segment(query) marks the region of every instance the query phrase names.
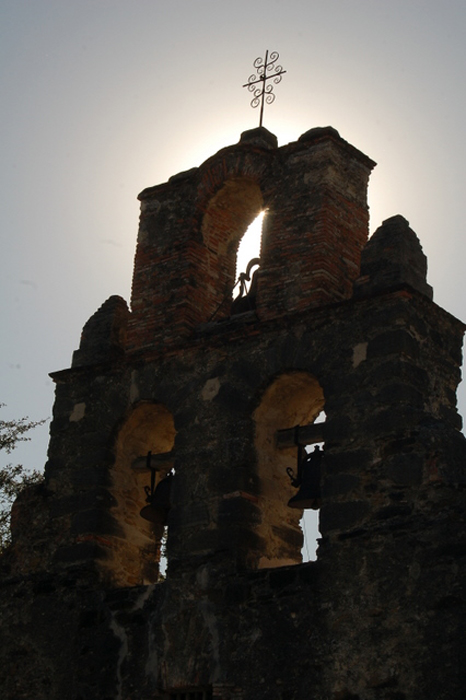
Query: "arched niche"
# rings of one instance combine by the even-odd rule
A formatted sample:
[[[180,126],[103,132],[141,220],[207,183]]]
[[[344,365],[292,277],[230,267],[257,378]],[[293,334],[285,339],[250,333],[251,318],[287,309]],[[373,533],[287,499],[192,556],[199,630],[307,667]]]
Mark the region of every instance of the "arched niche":
[[[277,431],[313,423],[323,408],[325,402],[322,388],[316,378],[305,372],[296,372],[284,373],[274,380],[265,391],[258,407],[254,413],[255,427],[255,444],[259,485],[259,505],[262,517],[256,532],[260,539],[263,549],[256,562],[257,568],[269,568],[301,563],[302,559],[301,553],[303,538],[300,521],[303,512],[288,507],[287,502],[297,491],[292,487],[286,471],[289,466],[296,472],[297,458],[297,448],[278,448],[276,439]]]
[[[154,454],[170,452],[174,447],[175,433],[173,416],[164,405],[155,403],[141,403],[134,408],[119,429],[115,444],[115,461],[111,471],[112,491],[116,504],[112,509],[112,514],[118,523],[123,536],[113,538],[112,545],[113,557],[106,562],[113,583],[123,586],[156,583],[159,573],[160,549],[160,532],[150,523],[140,516],[140,511],[146,504],[144,487],[150,485],[150,471],[140,467],[142,460],[150,450]],[[156,473],[156,484],[164,477],[172,465],[168,463]]]
[[[232,295],[231,293],[237,276],[236,261],[239,243],[248,227],[264,208],[263,195],[257,182],[247,177],[238,177],[227,180],[208,203],[202,221],[202,236],[205,253],[204,276],[202,282],[205,292],[206,308],[209,314],[207,320],[215,313],[217,320],[228,315]]]

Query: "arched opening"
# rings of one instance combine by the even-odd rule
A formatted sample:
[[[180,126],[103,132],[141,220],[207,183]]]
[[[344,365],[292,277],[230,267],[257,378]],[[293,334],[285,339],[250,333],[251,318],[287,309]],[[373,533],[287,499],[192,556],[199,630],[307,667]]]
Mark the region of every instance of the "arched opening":
[[[258,568],[283,566],[302,562],[303,534],[300,524],[303,511],[288,507],[288,500],[297,493],[292,486],[286,468],[296,470],[297,446],[282,448],[277,444],[277,431],[312,424],[322,411],[324,404],[324,397],[322,388],[316,378],[305,372],[294,372],[281,375],[267,388],[254,415],[256,426],[256,435],[255,442],[260,493],[259,502],[262,518],[257,530],[263,549],[256,562]]]
[[[162,533],[152,524],[140,516],[140,511],[146,504],[146,495],[144,488],[150,484],[151,476],[150,470],[143,466],[149,450],[154,455],[171,452],[174,446],[175,432],[173,416],[162,404],[142,403],[135,407],[120,429],[115,444],[116,458],[111,472],[112,482],[112,493],[116,503],[111,510],[120,527],[121,535],[112,538],[112,549],[113,557],[104,563],[110,570],[112,580],[115,584],[123,586],[154,583],[158,580]],[[163,462],[156,472],[156,483],[165,478],[172,465],[168,460]]]
[[[205,302],[204,306],[209,312],[209,318],[221,319],[229,315],[233,292],[237,276],[242,270],[237,260],[238,247],[247,229],[262,211],[264,207],[262,193],[257,182],[246,177],[229,179],[209,202],[203,218],[202,232],[205,249],[205,273],[201,282],[204,288]]]

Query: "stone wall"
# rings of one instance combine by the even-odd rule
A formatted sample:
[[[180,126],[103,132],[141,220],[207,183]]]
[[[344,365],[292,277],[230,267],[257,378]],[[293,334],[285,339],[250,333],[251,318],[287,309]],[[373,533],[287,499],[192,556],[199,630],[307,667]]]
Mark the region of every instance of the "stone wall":
[[[144,192],[130,314],[123,300],[113,296],[87,323],[71,369],[52,374],[57,386],[45,486],[24,496],[16,504],[13,547],[2,557],[0,684],[5,698],[143,700],[155,698],[242,700],[464,700],[465,551],[464,494],[466,445],[456,407],[464,325],[433,303],[420,241],[401,216],[387,220],[367,244],[366,185],[372,162],[328,128],[309,131],[297,142],[278,149],[274,137],[263,129],[244,133],[239,144],[223,150],[198,168]],[[300,512],[286,506],[294,491],[285,469],[295,466],[297,447],[280,447],[276,431],[310,424],[323,408],[326,412],[318,561],[301,564]],[[237,243],[252,217],[266,206],[256,307],[247,313],[229,315]],[[138,467],[149,451],[171,457],[156,474],[159,482],[174,465],[168,528],[166,580],[159,577],[160,531],[139,516],[151,474]]]

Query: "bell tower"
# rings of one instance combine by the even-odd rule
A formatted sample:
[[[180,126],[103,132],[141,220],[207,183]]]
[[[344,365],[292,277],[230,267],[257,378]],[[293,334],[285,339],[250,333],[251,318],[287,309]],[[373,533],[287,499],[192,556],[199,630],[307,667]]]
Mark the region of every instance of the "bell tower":
[[[32,687],[36,699],[212,700],[464,700],[465,544],[466,540],[464,497],[466,446],[456,405],[464,325],[434,303],[421,242],[401,215],[390,218],[368,239],[367,184],[374,163],[330,127],[311,129],[294,142],[279,148],[275,136],[262,127],[243,133],[238,144],[224,148],[199,166],[143,191],[130,308],[119,296],[108,299],[85,325],[71,368],[52,374],[57,386],[45,486],[17,501],[13,546],[5,562],[0,676],[8,698],[27,697]],[[265,215],[254,289],[245,305],[234,301],[236,252],[246,228],[261,210]],[[302,507],[319,508],[321,537],[316,561],[302,563]],[[306,459],[304,447],[323,443],[322,454]],[[18,674],[13,661],[26,652],[31,662]],[[160,572],[161,556],[167,559],[166,574]],[[300,453],[301,482],[295,477]],[[324,409],[326,423],[314,423]]]

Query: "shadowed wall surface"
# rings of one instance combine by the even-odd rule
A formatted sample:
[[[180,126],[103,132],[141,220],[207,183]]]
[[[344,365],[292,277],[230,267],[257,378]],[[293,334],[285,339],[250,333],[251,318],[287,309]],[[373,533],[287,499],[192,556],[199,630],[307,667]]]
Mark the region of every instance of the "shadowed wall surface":
[[[426,261],[417,237],[401,215],[388,219],[367,243],[367,180],[374,163],[329,128],[308,131],[296,142],[277,149],[275,137],[264,129],[253,130],[199,167],[143,192],[130,312],[120,298],[110,298],[87,323],[72,368],[52,375],[57,385],[45,485],[22,496],[15,506],[12,548],[2,557],[2,686],[5,698],[94,699],[197,698],[287,700],[464,700],[464,491],[466,450],[455,395],[460,376],[463,324],[434,304],[426,276]],[[300,513],[286,506],[294,492],[285,471],[296,459],[296,447],[279,448],[276,430],[308,426],[325,409],[320,521],[321,537],[317,561],[301,565]],[[173,453],[174,472],[168,526],[166,580],[159,578],[160,534],[139,516],[150,474],[134,468],[148,453]],[[231,307],[237,246],[247,226],[261,209],[266,209],[255,303],[249,311],[235,314]],[[164,479],[168,468],[160,468],[156,480]]]

